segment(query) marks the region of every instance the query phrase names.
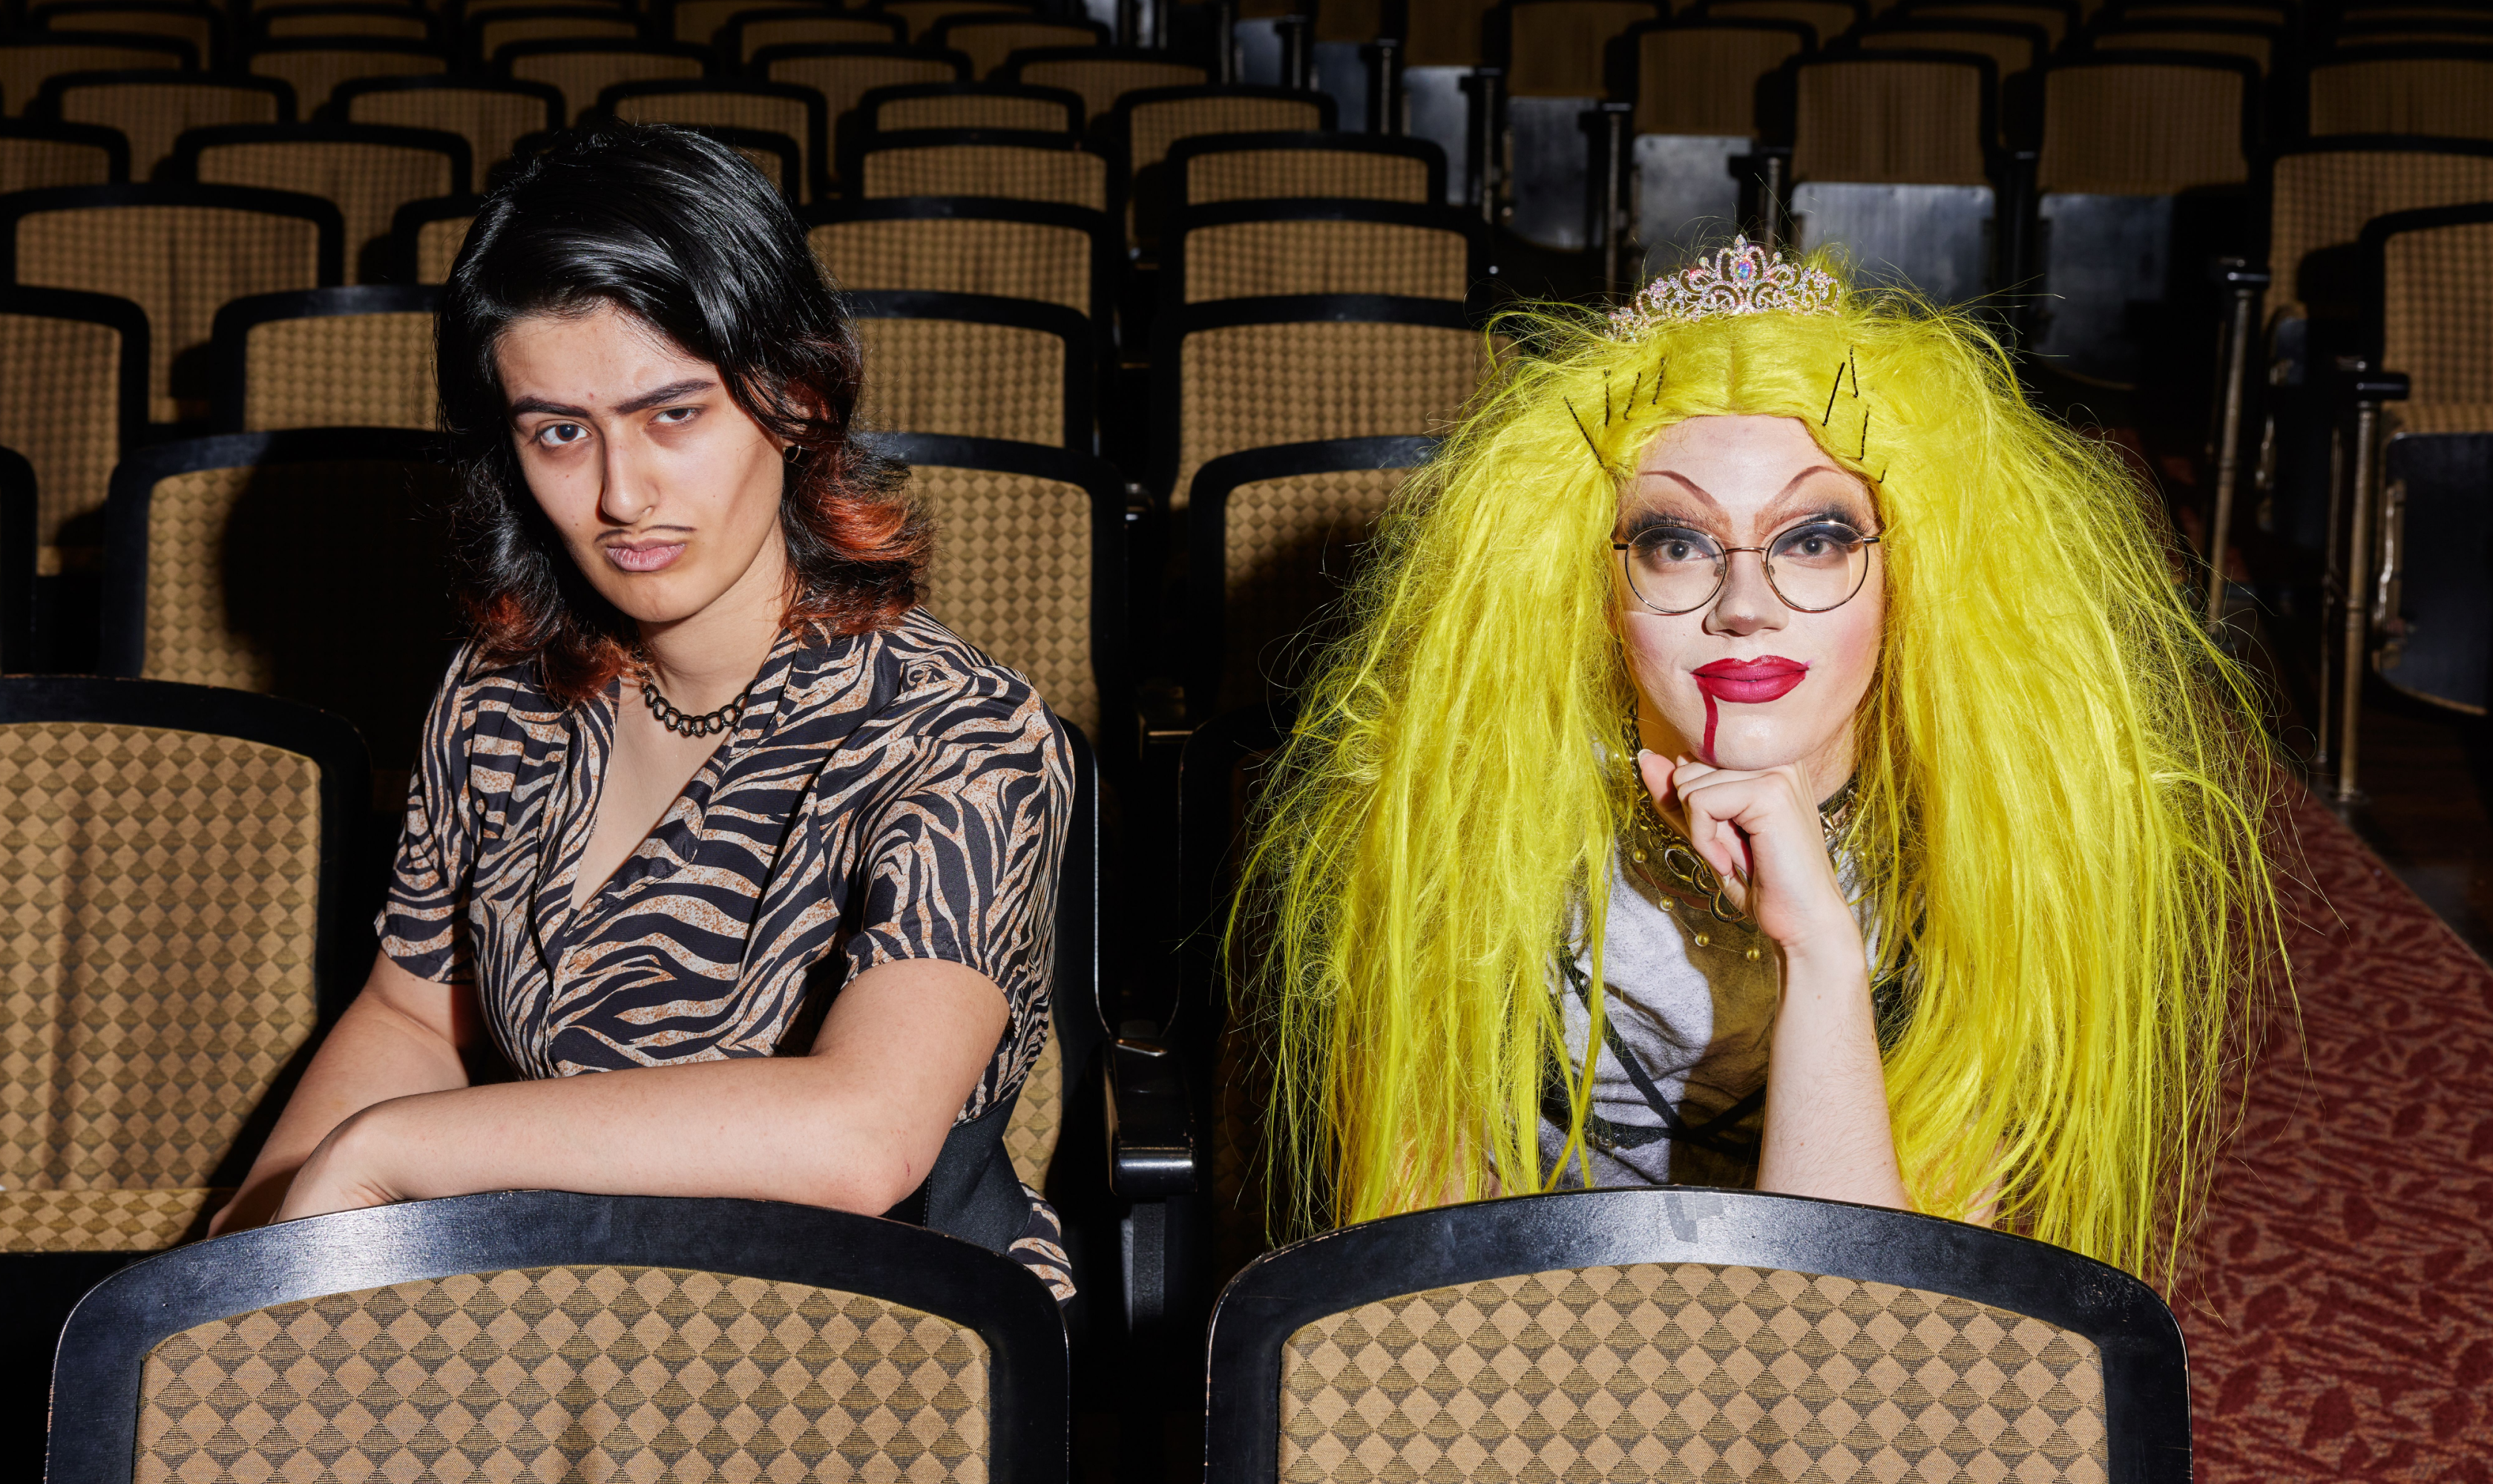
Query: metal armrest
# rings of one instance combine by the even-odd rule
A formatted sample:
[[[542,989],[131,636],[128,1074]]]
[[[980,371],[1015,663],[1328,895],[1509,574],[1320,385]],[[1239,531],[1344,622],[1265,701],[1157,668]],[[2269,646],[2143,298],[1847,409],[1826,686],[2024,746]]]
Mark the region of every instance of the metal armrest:
[[[1193,1144],[1186,1083],[1180,1058],[1163,1044],[1128,1033],[1116,1038],[1109,1049],[1105,1073],[1111,1188],[1125,1201],[1154,1201],[1193,1193],[1196,1186]]]

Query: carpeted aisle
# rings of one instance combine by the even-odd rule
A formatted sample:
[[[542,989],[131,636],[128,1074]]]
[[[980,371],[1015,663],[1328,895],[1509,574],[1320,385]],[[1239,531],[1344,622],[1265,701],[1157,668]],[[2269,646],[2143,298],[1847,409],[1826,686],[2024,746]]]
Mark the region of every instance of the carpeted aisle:
[[[2493,1482],[2493,972],[2394,878],[2341,822],[2306,795],[2292,813],[2312,880],[2291,888],[2292,940],[2308,1067],[2297,1052],[2291,1019],[2281,1016],[2254,1079],[2247,1117],[2217,1181],[2196,1268],[2177,1297],[2191,1352],[2199,1479],[2206,1484],[2288,1484],[2345,1479]]]

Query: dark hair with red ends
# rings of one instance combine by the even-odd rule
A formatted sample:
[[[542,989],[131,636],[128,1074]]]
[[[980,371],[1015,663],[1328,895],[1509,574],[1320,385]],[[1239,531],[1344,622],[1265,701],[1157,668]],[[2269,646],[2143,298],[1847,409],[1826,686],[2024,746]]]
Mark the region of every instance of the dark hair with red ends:
[[[933,529],[903,492],[903,469],[871,453],[851,437],[862,368],[858,343],[798,224],[778,194],[733,149],[686,130],[612,124],[565,138],[524,165],[479,212],[449,276],[436,333],[441,418],[466,476],[456,521],[470,622],[486,664],[536,663],[544,689],[568,706],[599,692],[629,664],[638,630],[586,581],[528,490],[517,457],[496,347],[512,322],[530,316],[584,314],[605,303],[647,324],[688,353],[715,365],[729,393],[761,426],[792,445],[780,513],[793,582],[784,622],[856,634],[890,624],[920,599]]]

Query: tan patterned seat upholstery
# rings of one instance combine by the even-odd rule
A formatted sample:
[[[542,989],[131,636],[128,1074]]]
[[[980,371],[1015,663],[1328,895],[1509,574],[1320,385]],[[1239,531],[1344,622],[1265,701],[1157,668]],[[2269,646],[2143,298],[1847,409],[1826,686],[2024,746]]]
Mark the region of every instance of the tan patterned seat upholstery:
[[[2153,49],[2206,52],[2242,57],[2253,62],[2264,75],[2270,70],[2277,39],[2264,30],[2246,27],[2235,31],[2208,26],[2200,28],[2124,26],[2097,31],[2090,44],[2098,50]]]
[[[0,288],[0,445],[22,455],[34,469],[37,494],[34,568],[43,575],[97,565],[104,542],[101,516],[112,469],[145,422],[145,358],[137,346],[145,331],[144,318],[128,301],[46,289]]]
[[[1827,181],[1850,183],[1979,186],[1988,184],[1987,160],[1996,82],[1975,62],[1869,56],[1814,60],[1795,71],[1796,112],[1790,176],[1795,182]]]
[[[882,13],[901,21],[908,29],[908,40],[916,41],[937,21],[952,15],[1032,14],[1035,8],[1018,0],[888,0],[880,8]]]
[[[2351,319],[2360,309],[2352,273],[2341,274],[2337,285],[2307,281],[2306,268],[2316,252],[2352,247],[2368,221],[2394,212],[2493,199],[2493,155],[2417,149],[2320,147],[2282,155],[2273,163],[2270,179],[2268,318],[2271,324],[2318,314]]]
[[[2309,133],[2316,137],[2346,134],[2386,134],[2493,139],[2493,54],[2448,55],[2448,48],[2402,47],[2328,59],[2314,65],[2309,72]]]
[[[1735,20],[1764,19],[1793,21],[1809,26],[1822,48],[1857,24],[1861,13],[1844,0],[1707,0],[1702,13],[1707,19]]]
[[[338,277],[342,238],[335,207],[314,197],[215,186],[118,186],[67,189],[14,197],[15,213],[0,214],[0,231],[10,235],[17,283],[114,295],[139,304],[150,327],[147,418],[165,423],[205,415],[207,387],[174,381],[175,359],[206,344],[215,313],[226,301],[249,294],[319,288]]]
[[[1495,0],[1409,0],[1407,15],[1407,65],[1415,67],[1477,67],[1484,63],[1482,23]]]
[[[403,209],[394,227],[392,254],[395,279],[400,282],[433,286],[444,283],[473,221],[478,198],[468,197],[434,202],[419,202]]]
[[[1334,127],[1332,99],[1322,94],[1292,94],[1272,88],[1209,87],[1153,90],[1127,96],[1110,116],[1104,130],[1123,170],[1128,246],[1141,246],[1155,242],[1169,197],[1163,163],[1171,146],[1181,140],[1205,136],[1327,131]]]
[[[2057,47],[2067,38],[2069,26],[2067,11],[2056,3],[2019,4],[2009,0],[1934,0],[1914,6],[1914,14],[1928,18],[2001,21],[2041,26],[2051,45]],[[2153,14],[2160,15],[2171,13],[2159,7]]]
[[[628,13],[604,7],[528,7],[479,16],[470,29],[475,57],[490,62],[501,46],[515,43],[596,40],[637,40],[642,32],[638,19]]]
[[[396,212],[407,202],[467,193],[470,183],[470,155],[464,136],[446,132],[373,125],[225,126],[193,133],[177,145],[176,170],[202,183],[302,192],[330,200],[342,213],[347,276],[359,282],[375,282],[385,276],[387,240]]]
[[[1328,439],[1441,433],[1472,398],[1488,367],[1482,335],[1466,323],[1458,307],[1415,300],[1409,321],[1285,318],[1307,312],[1297,308],[1265,310],[1257,300],[1236,300],[1196,306],[1178,316],[1164,316],[1155,365],[1163,369],[1154,462],[1174,509],[1186,509],[1194,473],[1209,460],[1245,449]]]
[[[1292,294],[1386,294],[1466,303],[1487,274],[1486,248],[1460,208],[1342,203],[1255,202],[1228,210],[1199,209],[1181,218],[1163,259],[1162,290],[1172,304]]]
[[[454,79],[405,79],[419,85],[347,84],[334,95],[347,123],[429,130],[456,134],[468,141],[472,182],[486,182],[495,167],[510,156],[516,140],[528,134],[560,127],[564,120],[562,96],[544,86],[472,77]]]
[[[150,180],[161,164],[172,155],[177,136],[191,129],[234,124],[272,124],[293,120],[291,93],[275,79],[180,76],[143,77],[122,75],[109,78],[81,76],[60,77],[46,87],[42,111],[68,121],[114,128],[129,141],[131,179]]]
[[[38,36],[0,43],[0,104],[10,117],[22,114],[47,78],[68,74],[138,70],[195,71],[189,45],[168,39],[152,42],[142,39],[63,33],[53,36]]]
[[[2380,366],[2410,377],[2409,397],[2387,407],[2391,434],[2493,433],[2493,222],[2479,219],[2397,230],[2381,245]],[[2482,209],[2460,208],[2481,219]]]
[[[133,453],[114,477],[113,519],[145,530],[144,571],[119,573],[105,618],[105,664],[111,672],[260,692],[310,702],[354,722],[383,768],[408,767],[426,707],[460,629],[452,603],[443,512],[456,485],[453,474],[432,462],[429,439],[415,432],[334,427],[162,443]],[[389,563],[340,563],[341,551],[390,551]]]
[[[860,100],[859,118],[865,128],[879,133],[925,129],[970,129],[1077,134],[1081,120],[1079,97],[1062,93],[990,83],[931,83],[875,89]]]
[[[433,357],[437,290],[389,286],[325,289],[234,301],[219,317],[211,358],[219,365],[218,431],[255,432],[299,428],[379,427],[429,430],[436,426],[436,392]]]
[[[1105,45],[1107,39],[1096,23],[1030,19],[1002,15],[947,17],[927,28],[922,39],[929,45],[955,49],[970,59],[974,78],[993,77],[1013,51],[1029,49],[1054,49]]]
[[[672,31],[672,39],[680,43],[708,46],[712,45],[716,33],[732,19],[737,12],[754,8],[754,0],[674,0],[667,10]]]
[[[127,177],[126,143],[93,126],[20,122],[0,120],[0,194],[54,186],[105,184]]]
[[[868,93],[880,88],[968,81],[966,59],[888,43],[846,43],[803,45],[765,54],[759,63],[770,82],[810,89],[824,100],[824,114],[828,128],[839,130]],[[844,161],[832,167],[842,186],[855,195],[855,183],[839,173],[847,168]]]
[[[2159,196],[2195,188],[2244,183],[2250,174],[2243,131],[2249,77],[2219,66],[2122,61],[2107,65],[2056,66],[2045,73],[2043,132],[2035,177],[2040,191],[2078,194]]]
[[[905,40],[888,17],[867,15],[843,15],[806,8],[746,5],[713,45],[738,68],[750,65],[759,51],[767,46],[854,43],[897,43]]]
[[[702,56],[688,49],[620,42],[603,44],[548,42],[514,44],[494,60],[497,71],[517,79],[553,85],[563,95],[568,122],[576,123],[594,106],[604,90],[628,82],[699,78],[705,70]]]
[[[1443,156],[1420,141],[1315,133],[1265,133],[1201,136],[1176,141],[1166,157],[1171,203],[1194,206],[1222,201],[1306,197],[1351,198],[1428,204],[1443,199]]]
[[[1898,25],[1886,24],[1858,36],[1857,43],[1863,50],[1918,49],[1950,51],[1990,57],[2002,89],[2021,85],[2020,79],[2041,62],[2050,45],[2041,28],[2002,22],[1967,22],[1951,25],[1934,19]]]
[[[91,4],[42,4],[30,8],[27,19],[35,30],[70,31],[160,36],[180,40],[190,45],[202,66],[214,66],[220,52],[224,28],[216,12],[205,7],[193,8]]]
[[[0,933],[0,1016],[8,1035],[10,1074],[0,1086],[0,1250],[15,1254],[152,1252],[195,1234],[223,1180],[234,1178],[246,1122],[337,1001],[318,945],[326,891],[342,878],[343,821],[324,827],[324,804],[364,792],[359,752],[344,725],[282,709],[304,740],[220,734],[193,695],[173,698],[100,681],[0,681],[0,792],[9,823],[0,839],[21,905]],[[324,767],[357,775],[327,780],[352,787],[322,799]]]
[[[1085,118],[1104,117],[1126,94],[1149,89],[1200,86],[1209,79],[1202,68],[1165,59],[1162,53],[1106,48],[1036,49],[1010,57],[999,76],[1029,85],[1067,89],[1083,97]]]
[[[1091,400],[1088,361],[1095,331],[1086,318],[1051,305],[951,294],[859,290],[846,297],[865,354],[865,377],[857,416],[864,425],[895,431],[1008,439],[1056,447],[1089,446]]]
[[[873,214],[881,203],[857,203],[810,227],[809,241],[817,257],[842,288],[916,290],[994,295],[1060,305],[1096,319],[1109,310],[1100,282],[1110,267],[1103,259],[1105,219],[1078,209],[1029,202],[1022,215],[1006,216],[994,204],[964,199],[954,211],[944,199],[901,198],[888,203],[897,214]]]
[[[774,134],[796,141],[803,200],[813,198],[826,137],[823,102],[802,87],[781,84],[654,81],[615,85],[600,96],[598,108],[628,122],[718,126]]]
[[[425,12],[413,6],[388,6],[367,3],[284,4],[254,8],[249,18],[254,32],[265,39],[289,39],[309,37],[374,37],[430,42],[435,40],[437,28]]]
[[[1642,30],[1636,36],[1638,80],[1634,130],[1638,135],[1749,137],[1757,135],[1756,100],[1758,81],[1804,48],[1804,38],[1793,31],[1768,26],[1705,25],[1659,27]]]
[[[381,38],[347,46],[314,38],[295,42],[272,42],[254,51],[247,61],[247,70],[254,75],[278,78],[288,83],[294,91],[299,116],[308,117],[327,104],[339,83],[357,78],[443,74],[449,70],[448,58],[421,43],[393,43]]]
[[[1527,0],[1505,9],[1510,28],[1507,85],[1511,97],[1603,97],[1610,90],[1605,71],[1607,45],[1636,25],[1660,18],[1667,11],[1644,0]]]
[[[940,131],[879,137],[856,157],[855,189],[861,197],[969,196],[1053,202],[1104,212],[1108,205],[1107,162],[1094,153],[1062,147],[1039,136],[1023,136],[1034,142],[930,142],[953,132]]]

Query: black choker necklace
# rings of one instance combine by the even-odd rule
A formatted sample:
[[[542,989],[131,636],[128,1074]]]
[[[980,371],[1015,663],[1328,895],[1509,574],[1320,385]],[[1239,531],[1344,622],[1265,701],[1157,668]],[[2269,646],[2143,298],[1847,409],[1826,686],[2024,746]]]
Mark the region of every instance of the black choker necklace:
[[[676,735],[688,738],[713,736],[723,733],[740,721],[749,700],[751,682],[730,702],[714,711],[698,715],[690,715],[670,704],[657,687],[652,669],[643,666],[637,670],[636,681],[651,714],[663,728]]]

